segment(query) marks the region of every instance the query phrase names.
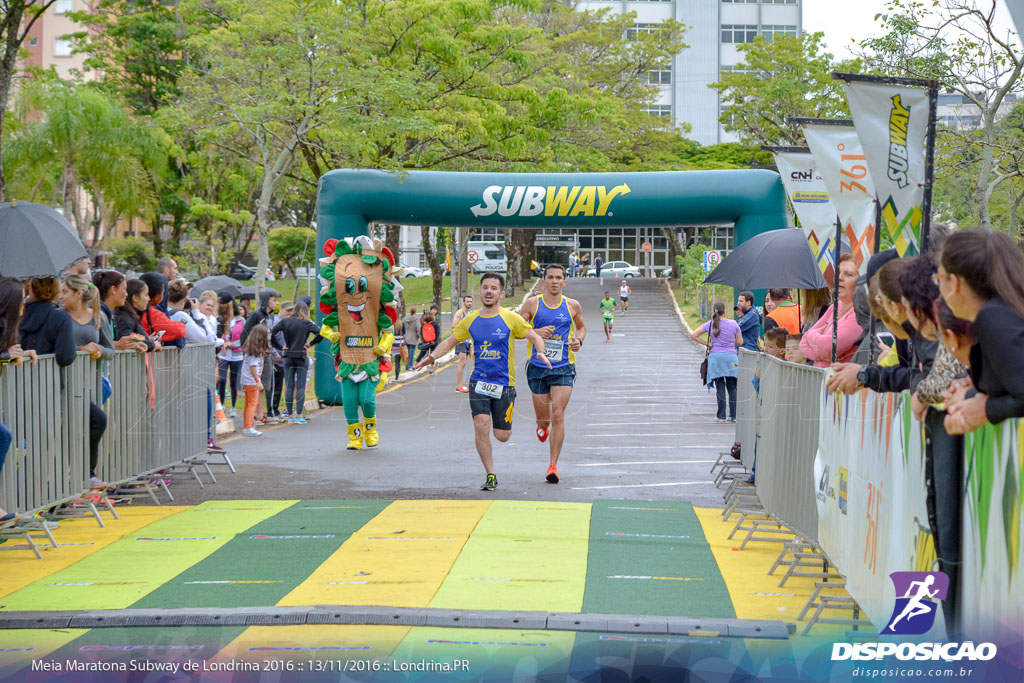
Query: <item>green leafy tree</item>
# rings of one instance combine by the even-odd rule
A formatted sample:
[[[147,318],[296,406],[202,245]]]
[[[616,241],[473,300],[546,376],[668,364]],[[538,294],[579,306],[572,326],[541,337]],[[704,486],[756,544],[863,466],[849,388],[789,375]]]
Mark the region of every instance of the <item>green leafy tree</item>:
[[[292,227],[288,226],[274,229],[269,234],[269,254],[274,263],[283,264],[294,276],[296,267],[303,264],[316,263],[317,259],[315,251],[316,243],[316,232],[310,228],[304,227]]]
[[[56,0],[0,0],[0,10],[4,11],[0,25],[0,43],[2,43],[2,56],[0,56],[0,145],[4,142],[4,129],[15,72],[19,67],[19,52],[26,38],[38,19],[53,5]],[[6,200],[5,182],[7,175],[3,166],[2,145],[0,148],[0,202]]]
[[[970,164],[957,164],[970,169],[970,176],[963,176],[952,182],[972,185],[974,212],[981,227],[991,228],[990,201],[1003,182],[1020,177],[1019,152],[1015,145],[1007,146],[998,124],[1006,96],[1020,87],[1024,56],[1016,40],[995,25],[997,0],[936,0],[930,4],[914,0],[891,0],[886,11],[876,17],[886,31],[882,36],[861,42],[869,65],[888,75],[938,80],[942,91],[959,93],[976,107],[981,121],[976,129],[964,131],[951,128],[942,131],[938,145],[948,147],[948,158],[970,160]]]
[[[841,83],[831,78],[834,71],[860,71],[859,60],[837,62],[831,54],[824,51],[823,33],[817,32],[797,37],[777,36],[771,39],[759,37],[752,42],[736,46],[744,59],[734,70],[724,73],[719,81],[709,86],[719,91],[724,108],[720,120],[728,131],[736,132],[747,144],[784,145],[804,145],[804,138],[800,126],[787,122],[788,117],[849,118],[849,112]]]
[[[112,239],[108,245],[112,254],[110,260],[112,265],[116,267],[133,269],[137,272],[147,272],[156,270],[157,262],[152,244],[140,237],[125,237]]]
[[[181,94],[178,83],[183,66],[183,38],[186,30],[175,4],[157,0],[99,0],[90,4],[89,10],[68,13],[68,17],[84,28],[72,35],[77,51],[86,53],[85,66],[101,73],[104,86],[123,97],[127,105],[138,114],[151,115],[161,106],[178,98]],[[201,27],[194,25],[189,29],[195,33]]]
[[[67,83],[53,78],[41,78],[25,84],[19,99],[17,130],[11,130],[5,155],[14,185],[21,197],[60,204],[86,244],[95,244],[100,236],[108,237],[118,216],[141,216],[153,223],[156,191],[163,181],[170,141],[161,129],[133,119],[113,98],[94,87]],[[82,200],[80,189],[84,189],[92,198],[92,207]]]

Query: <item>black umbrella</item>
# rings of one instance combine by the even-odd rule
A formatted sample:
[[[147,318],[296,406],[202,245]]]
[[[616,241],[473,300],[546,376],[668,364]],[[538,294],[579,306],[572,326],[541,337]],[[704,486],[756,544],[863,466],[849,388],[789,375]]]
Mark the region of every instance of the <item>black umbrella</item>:
[[[761,233],[738,245],[705,279],[705,284],[719,284],[731,286],[738,290],[748,290],[778,288],[801,289],[817,289],[829,287],[814,259],[803,230],[798,228],[788,228]],[[844,253],[849,252],[849,248],[845,241],[840,249]]]
[[[75,262],[88,257],[88,253],[75,230],[66,219],[51,207],[23,201],[0,203],[0,271],[4,276],[26,279],[36,277],[57,277]]]
[[[249,296],[254,297],[260,294],[256,285],[251,285],[243,288],[240,294],[244,297]],[[270,287],[264,286],[263,291],[269,292],[280,299],[281,295],[279,291]]]
[[[216,275],[203,278],[194,283],[193,290],[200,292],[207,290],[213,290],[219,294],[224,293],[236,298],[240,296],[244,285],[239,281],[228,276],[222,275]]]

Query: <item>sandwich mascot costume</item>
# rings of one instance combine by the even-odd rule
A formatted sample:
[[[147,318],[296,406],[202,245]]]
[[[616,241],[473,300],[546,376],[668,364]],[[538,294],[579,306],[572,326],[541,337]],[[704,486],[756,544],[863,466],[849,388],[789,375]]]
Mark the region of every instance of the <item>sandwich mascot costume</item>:
[[[348,450],[361,450],[364,440],[367,448],[373,449],[380,443],[376,425],[376,392],[384,386],[393,367],[390,358],[398,312],[393,303],[402,286],[394,277],[401,274],[394,266],[395,260],[390,250],[365,235],[341,240],[331,239],[325,243],[319,274],[324,283],[320,292],[319,307],[325,316],[320,333],[331,342],[337,379],[342,383],[342,401],[347,424]]]

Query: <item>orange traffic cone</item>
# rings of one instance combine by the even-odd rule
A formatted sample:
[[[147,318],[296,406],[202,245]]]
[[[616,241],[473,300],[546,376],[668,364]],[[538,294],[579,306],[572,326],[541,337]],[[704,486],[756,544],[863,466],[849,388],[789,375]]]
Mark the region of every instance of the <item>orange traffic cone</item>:
[[[218,399],[216,406],[216,417],[218,421],[223,422],[228,421],[224,408],[221,402]]]

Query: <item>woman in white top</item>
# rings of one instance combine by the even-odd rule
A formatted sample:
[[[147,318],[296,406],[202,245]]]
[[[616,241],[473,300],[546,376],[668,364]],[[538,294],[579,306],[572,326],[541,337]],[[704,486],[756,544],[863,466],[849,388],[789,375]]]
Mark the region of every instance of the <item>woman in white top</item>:
[[[631,292],[631,288],[627,284],[624,279],[621,284],[619,292],[622,305],[623,314],[628,310],[629,300],[629,296]]]

